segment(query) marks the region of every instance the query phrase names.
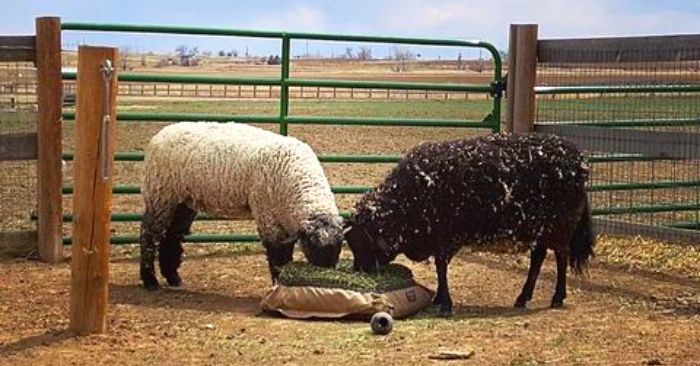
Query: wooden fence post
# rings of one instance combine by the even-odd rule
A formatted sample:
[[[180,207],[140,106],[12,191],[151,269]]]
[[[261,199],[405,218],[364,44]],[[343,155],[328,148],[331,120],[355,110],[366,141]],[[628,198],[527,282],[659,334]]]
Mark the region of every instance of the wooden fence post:
[[[532,131],[535,117],[535,94],[534,90],[536,79],[537,53],[537,36],[538,28],[536,24],[512,24],[510,30],[508,66],[506,125],[501,127],[503,131],[518,133],[524,133]]]
[[[108,268],[112,182],[111,175],[113,163],[117,84],[116,79],[116,67],[106,89],[102,71],[106,60],[110,60],[112,65],[118,65],[118,53],[116,48],[108,48],[80,46],[78,56],[78,87],[76,119],[73,208],[74,214],[71,271],[70,329],[79,334],[99,333],[106,331],[106,312],[108,296]],[[105,112],[105,96],[109,99],[109,122],[103,123]]]
[[[37,143],[38,151],[37,164],[38,194],[37,198],[38,230],[38,253],[41,260],[50,263],[56,263],[62,259],[62,165],[61,161],[62,149],[62,129],[61,125],[62,111],[61,42],[61,22],[59,17],[44,17],[36,19],[36,55],[35,64],[37,68],[37,98],[38,110]]]

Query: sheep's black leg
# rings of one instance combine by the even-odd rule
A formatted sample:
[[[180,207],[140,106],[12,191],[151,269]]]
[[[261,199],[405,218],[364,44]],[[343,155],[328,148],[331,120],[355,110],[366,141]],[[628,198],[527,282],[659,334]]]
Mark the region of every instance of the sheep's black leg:
[[[161,274],[165,277],[169,286],[177,287],[181,285],[182,281],[177,271],[181,265],[183,252],[182,241],[185,235],[189,234],[192,223],[197,213],[184,204],[179,204],[176,209],[163,241],[159,248],[159,262]]]
[[[272,283],[276,284],[281,271],[280,268],[281,267],[292,261],[293,253],[295,242],[271,242],[263,241],[263,245],[266,249],[266,252]]]
[[[520,308],[525,307],[527,302],[531,300],[533,295],[534,289],[544,260],[546,256],[546,246],[539,240],[533,250],[532,249],[530,266],[527,279],[518,298],[517,298],[514,306]]]
[[[144,288],[151,290],[156,290],[159,286],[159,284],[155,274],[155,255],[157,248],[156,240],[151,233],[141,233],[140,260],[140,275]]]
[[[552,299],[551,306],[553,308],[563,307],[563,302],[567,295],[566,292],[566,277],[568,266],[568,256],[566,251],[562,250],[557,250],[555,253],[556,257],[557,275],[556,287],[555,292]]]
[[[155,260],[158,249],[166,233],[166,229],[169,224],[176,206],[164,205],[159,202],[151,203],[147,201],[145,211],[141,222],[140,245],[140,276],[145,288],[149,290],[153,290],[158,289],[159,285],[155,272]]]
[[[438,289],[433,303],[440,306],[439,311],[439,316],[448,316],[452,315],[452,308],[453,304],[449,292],[447,270],[449,259],[445,254],[435,255],[437,277],[438,279]]]

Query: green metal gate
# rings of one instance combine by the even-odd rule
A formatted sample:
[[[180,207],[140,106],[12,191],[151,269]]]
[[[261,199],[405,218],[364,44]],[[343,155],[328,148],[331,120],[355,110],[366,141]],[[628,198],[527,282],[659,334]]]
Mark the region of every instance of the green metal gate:
[[[188,84],[259,85],[278,86],[280,91],[278,116],[205,114],[197,113],[134,113],[118,111],[117,116],[118,121],[163,121],[167,122],[204,120],[209,121],[279,124],[279,134],[288,135],[288,125],[325,125],[443,127],[500,130],[501,102],[504,85],[502,74],[502,63],[498,50],[487,42],[453,40],[308,33],[241,30],[217,28],[81,23],[62,23],[62,31],[118,32],[211,36],[236,36],[279,40],[281,49],[281,75],[277,78],[250,78],[179,75],[133,74],[125,73],[119,74],[119,81],[183,83]],[[489,84],[477,85],[447,83],[360,81],[290,78],[291,40],[355,42],[409,45],[461,47],[483,49],[490,53],[493,64],[493,78]],[[479,120],[445,119],[423,119],[309,116],[289,115],[289,87],[308,87],[306,86],[369,89],[438,91],[482,93],[492,98],[492,106],[489,114]],[[324,163],[389,163],[398,161],[399,156],[391,155],[319,155],[319,160]],[[186,237],[185,242],[223,242],[258,241],[257,235],[241,234],[199,234]],[[371,187],[359,186],[333,186],[333,193],[358,194],[366,192]],[[143,154],[131,152],[116,152],[115,161],[143,161]],[[141,215],[136,213],[116,213],[112,215],[112,221],[140,221]],[[140,188],[136,186],[115,185],[112,191],[116,194],[140,194]],[[138,235],[112,236],[112,244],[138,243]],[[76,80],[76,74],[67,72],[62,75],[67,80]],[[75,119],[74,113],[64,113],[63,118],[67,121]],[[217,218],[201,214],[197,220],[216,220]],[[64,152],[63,160],[72,160],[73,152]],[[63,194],[72,194],[72,186],[64,186]],[[72,215],[64,215],[64,222],[72,221]],[[64,244],[71,244],[71,238],[64,238]]]

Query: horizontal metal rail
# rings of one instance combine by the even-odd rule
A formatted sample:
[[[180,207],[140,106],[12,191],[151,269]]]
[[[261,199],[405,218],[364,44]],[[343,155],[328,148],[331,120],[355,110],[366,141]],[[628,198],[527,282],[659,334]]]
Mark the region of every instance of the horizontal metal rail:
[[[593,209],[592,216],[598,216],[624,214],[634,214],[653,213],[679,211],[696,211],[700,210],[700,204],[678,204],[674,205],[659,205],[641,206],[619,207],[612,207]],[[115,222],[135,222],[142,220],[142,215],[137,213],[113,213],[110,219]],[[228,219],[204,214],[196,216],[196,220],[211,221],[225,221],[230,219]],[[70,213],[63,216],[63,222],[71,222],[73,217]],[[350,212],[344,212],[340,214],[345,217],[349,216]],[[36,216],[31,218],[35,220]]]
[[[494,128],[494,123],[490,121],[486,122],[484,121],[449,119],[412,119],[392,118],[370,117],[337,117],[315,116],[289,116],[284,119],[288,124],[311,125],[340,125],[363,126],[392,126],[415,127],[443,127],[466,128],[481,128],[490,129]]]
[[[653,182],[631,183],[618,183],[594,185],[588,188],[588,192],[614,191],[621,191],[651,189],[668,189],[677,188],[700,187],[700,181],[697,180],[693,181],[665,181]]]
[[[661,212],[684,211],[695,211],[700,210],[700,204],[675,204],[673,205],[657,205],[641,206],[619,207],[613,207],[594,209],[592,211],[592,215],[597,216],[607,215],[628,214],[657,213]]]
[[[494,75],[497,80],[501,80],[502,61],[499,53],[495,46],[487,42],[458,40],[397,37],[358,35],[348,35],[315,33],[268,31],[246,30],[225,28],[172,26],[162,25],[143,25],[96,23],[66,22],[61,24],[62,30],[83,31],[112,32],[147,33],[162,34],[198,35],[215,36],[235,36],[259,38],[267,38],[313,40],[326,41],[375,43],[405,44],[439,46],[450,46],[480,48],[485,49],[490,52],[494,63]]]
[[[199,84],[234,85],[281,85],[281,80],[277,78],[248,78],[204,75],[158,74],[119,73],[118,80],[124,82],[143,82],[166,83]],[[64,80],[77,80],[77,72],[63,72],[62,76]]]
[[[259,237],[254,234],[195,234],[186,236],[185,235],[184,242],[195,243],[240,242],[255,242],[259,241]],[[120,235],[118,236],[114,236],[110,238],[110,244],[117,245],[134,244],[139,243],[139,235]],[[64,245],[72,245],[72,237],[66,237],[62,239]]]
[[[700,241],[700,231],[675,228],[659,225],[650,225],[624,221],[599,218],[594,218],[592,221],[596,231],[602,234],[628,236],[632,234],[656,239],[662,241],[670,241],[680,244],[684,244],[697,245]]]
[[[647,213],[677,211],[689,211],[700,210],[700,204],[695,204],[691,205],[642,206],[615,208],[596,209],[591,213],[595,216],[634,213]],[[184,237],[184,241],[194,243],[236,242],[252,242],[259,241],[259,237],[254,234],[197,234]],[[138,243],[140,238],[136,235],[125,235],[110,237],[110,243],[115,245],[124,244]],[[138,214],[122,213],[112,214],[113,221],[139,221],[142,216]],[[689,223],[691,222],[670,226],[688,229],[697,228],[694,223]],[[65,245],[70,245],[72,241],[70,237],[62,239]],[[204,220],[218,220],[218,218],[202,215]],[[64,221],[68,222],[72,220],[72,215],[64,215]],[[347,218],[350,213],[344,212],[340,214]]]
[[[400,156],[396,155],[318,155],[319,161],[326,163],[376,163],[385,164],[399,162]],[[143,161],[145,157],[144,153],[138,152],[123,152],[119,153],[115,153],[114,160],[117,161]],[[66,161],[72,161],[74,158],[74,153],[70,152],[62,154],[62,159]]]
[[[678,85],[607,85],[585,86],[535,86],[535,94],[540,95],[575,94],[598,93],[603,94],[626,93],[669,93],[700,92],[700,85],[694,84],[682,84]]]
[[[400,155],[344,155],[318,155],[319,160],[324,163],[395,163],[399,161],[401,157]],[[674,160],[672,159],[655,157],[651,156],[646,156],[635,154],[615,154],[613,155],[591,156],[587,159],[589,163],[633,162],[643,162],[663,160]],[[114,158],[115,161],[143,161],[145,156],[143,152],[116,152]],[[62,159],[66,161],[72,161],[75,155],[71,152],[67,152],[62,154]]]
[[[495,89],[490,85],[455,84],[445,83],[426,83],[404,82],[372,81],[366,81],[323,79],[298,79],[290,78],[283,82],[290,86],[314,87],[372,89],[411,90],[467,92],[492,93]],[[119,73],[118,81],[131,82],[170,83],[193,84],[238,85],[251,85],[282,86],[283,80],[276,78],[249,78],[201,75],[158,74]],[[62,72],[63,80],[77,80],[77,72]]]
[[[699,230],[700,228],[700,221],[689,221],[685,222],[676,222],[663,225],[665,226],[673,228],[685,229],[694,230]]]
[[[453,119],[414,119],[366,117],[341,117],[319,116],[288,116],[281,119],[288,124],[307,125],[341,125],[364,126],[381,126],[394,127],[398,126],[409,127],[443,127],[466,128],[480,128],[493,129],[495,124],[490,121],[463,120]],[[274,116],[238,115],[192,113],[157,113],[135,112],[117,112],[117,121],[142,121],[165,122],[173,121],[216,122],[243,122],[254,123],[277,124],[281,121],[280,117]],[[75,112],[63,112],[63,121],[73,121],[75,117]]]
[[[160,122],[197,121],[218,122],[241,122],[267,124],[279,124],[280,118],[277,116],[251,115],[208,114],[198,113],[164,113],[130,112],[117,112],[117,118],[119,121]],[[63,112],[63,121],[75,121],[75,112]]]
[[[591,156],[587,159],[589,163],[603,163],[626,162],[645,162],[667,160],[679,160],[673,158],[665,157],[661,157],[638,154],[611,154],[607,155],[597,155]]]
[[[316,79],[288,79],[287,83],[289,86],[328,87],[348,88],[369,89],[413,90],[443,91],[464,92],[471,92],[492,93],[494,90],[492,86],[488,85],[452,84],[446,83],[419,83],[399,82],[377,81],[332,80]]]
[[[121,212],[123,213],[114,213],[110,215],[110,221],[115,222],[136,222],[141,221],[142,215],[138,213]],[[229,221],[236,220],[229,218],[206,214],[198,214],[195,219],[197,221]],[[62,214],[62,222],[67,223],[72,222],[74,216],[71,214]],[[35,221],[39,218],[34,214],[30,216],[30,221]],[[344,212],[340,215],[346,218],[350,216],[349,212]]]
[[[659,182],[629,183],[618,183],[594,185],[588,188],[588,192],[617,191],[621,191],[651,189],[668,189],[677,188],[700,187],[700,181],[661,181]],[[372,187],[366,186],[333,186],[331,188],[333,193],[342,194],[362,194],[372,190]],[[112,189],[112,193],[117,194],[141,194],[140,187],[132,185],[115,185]],[[65,186],[61,189],[63,194],[73,194],[73,186]]]
[[[332,193],[343,194],[361,194],[370,191],[373,187],[363,186],[335,186],[331,187]],[[141,194],[141,189],[139,186],[131,185],[116,185],[112,187],[112,193],[117,194]],[[62,194],[68,195],[69,194],[73,194],[74,191],[73,186],[69,185],[62,187]]]

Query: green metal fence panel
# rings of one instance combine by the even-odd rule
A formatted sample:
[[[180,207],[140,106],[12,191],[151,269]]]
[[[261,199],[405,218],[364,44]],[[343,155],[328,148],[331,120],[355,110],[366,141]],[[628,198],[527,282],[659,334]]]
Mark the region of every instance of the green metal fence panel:
[[[244,30],[220,28],[66,22],[62,24],[62,30],[69,31],[118,32],[215,36],[238,36],[280,40],[281,50],[281,69],[279,78],[257,78],[223,77],[204,75],[183,75],[120,73],[119,80],[125,82],[136,82],[225,85],[261,85],[279,87],[279,113],[275,115],[242,115],[199,113],[156,113],[119,111],[116,118],[122,122],[162,122],[193,121],[236,122],[270,124],[279,124],[279,134],[288,135],[290,125],[400,126],[409,127],[438,127],[486,129],[496,131],[500,129],[501,100],[505,85],[502,75],[502,62],[498,50],[487,42],[455,40],[374,36]],[[306,40],[402,44],[480,48],[490,53],[494,66],[492,83],[485,85],[412,82],[361,81],[290,78],[291,40]],[[449,119],[311,116],[290,115],[290,87],[322,87],[362,89],[413,90],[475,93],[486,94],[491,101],[491,109],[482,120]],[[400,157],[396,155],[357,155],[340,154],[336,155],[319,155],[319,161],[326,163],[363,163],[384,164],[397,162]],[[206,242],[245,241],[256,241],[257,236],[247,235],[198,235],[188,236],[185,241]],[[359,186],[337,186],[332,188],[335,194],[359,194],[368,191],[371,187]],[[143,161],[144,155],[140,152],[116,152],[115,161],[134,162]],[[140,187],[127,185],[115,185],[112,191],[116,194],[140,194]],[[140,220],[140,214],[116,213],[111,216],[114,221],[125,222]],[[138,243],[138,237],[134,236],[112,237],[112,244]],[[65,111],[62,118],[66,121],[74,120],[75,114],[71,111]],[[77,74],[66,71],[62,76],[67,80],[76,80]],[[73,159],[73,152],[65,152],[62,159],[69,161]],[[200,214],[199,220],[219,220],[218,218]],[[72,186],[64,186],[63,194],[72,194]],[[72,220],[72,215],[64,215],[65,222]],[[69,244],[71,238],[65,238],[64,243]]]

